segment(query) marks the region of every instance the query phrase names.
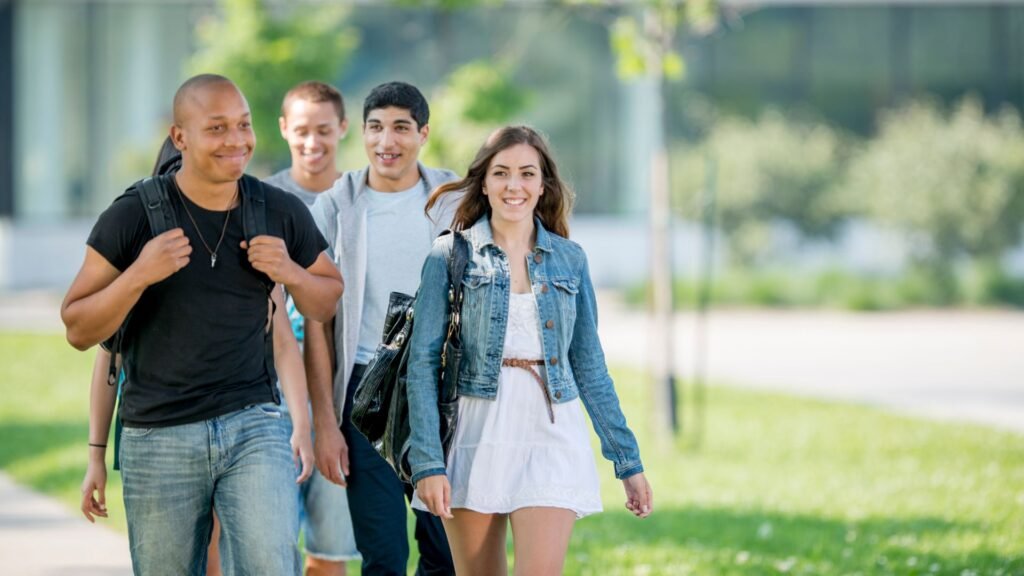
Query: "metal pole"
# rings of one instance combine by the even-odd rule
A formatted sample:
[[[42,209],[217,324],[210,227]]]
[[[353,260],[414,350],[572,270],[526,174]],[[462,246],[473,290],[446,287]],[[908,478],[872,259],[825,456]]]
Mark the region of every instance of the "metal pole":
[[[671,234],[670,219],[671,211],[667,180],[668,166],[666,149],[663,144],[655,150],[651,165],[652,186],[651,190],[652,272],[652,290],[654,330],[654,341],[652,347],[655,353],[655,398],[657,403],[661,429],[674,434],[679,431],[680,424],[677,416],[674,371],[674,350],[672,281]]]
[[[702,195],[702,252],[700,276],[701,280],[698,293],[697,316],[695,339],[693,399],[694,425],[693,444],[698,447],[703,441],[706,422],[706,395],[707,361],[709,350],[708,334],[709,326],[708,320],[714,269],[717,167],[716,157],[709,150],[705,159],[705,185]]]

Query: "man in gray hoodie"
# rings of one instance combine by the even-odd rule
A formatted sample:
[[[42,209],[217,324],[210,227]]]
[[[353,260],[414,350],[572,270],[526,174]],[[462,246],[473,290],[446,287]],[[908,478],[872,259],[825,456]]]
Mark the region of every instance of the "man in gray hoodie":
[[[413,295],[418,287],[422,265],[434,239],[451,224],[456,202],[449,199],[423,214],[428,195],[437,186],[458,179],[454,172],[427,168],[418,162],[419,152],[429,136],[429,108],[424,96],[412,85],[392,81],[374,88],[364,102],[362,136],[369,163],[365,169],[344,174],[328,191],[320,194],[310,211],[329,244],[329,251],[347,285],[332,330],[307,319],[305,355],[313,413],[317,466],[324,477],[347,488],[357,547],[363,558],[362,572],[369,575],[405,575],[409,552],[406,530],[406,499],[411,497],[413,487],[403,484],[387,463],[350,423],[353,393],[380,342],[390,293],[395,290]],[[442,522],[429,513],[414,511],[420,556],[417,575],[455,574]]]

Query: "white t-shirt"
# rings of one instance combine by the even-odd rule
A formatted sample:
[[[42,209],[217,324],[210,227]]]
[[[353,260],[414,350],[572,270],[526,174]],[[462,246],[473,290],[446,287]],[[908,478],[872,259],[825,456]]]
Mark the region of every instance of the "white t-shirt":
[[[413,296],[417,290],[424,261],[432,246],[431,228],[424,211],[427,195],[424,183],[421,179],[413,188],[398,192],[380,192],[368,187],[367,234],[367,269],[364,306],[355,363],[366,364],[371,360],[382,339],[382,333],[391,291],[399,291]]]

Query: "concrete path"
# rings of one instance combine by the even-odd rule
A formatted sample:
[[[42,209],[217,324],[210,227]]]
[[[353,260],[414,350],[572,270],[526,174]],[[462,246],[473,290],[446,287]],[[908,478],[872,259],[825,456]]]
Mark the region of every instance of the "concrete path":
[[[0,472],[0,568],[1,573],[22,576],[126,576],[132,575],[127,537],[102,526],[92,525],[80,515],[75,515],[63,504],[17,485],[4,473]]]
[[[707,323],[707,372],[709,381],[829,398],[868,403],[928,417],[967,421],[1024,432],[1024,313],[1007,311],[945,312],[911,312],[868,314],[830,312],[744,311],[714,311]],[[650,361],[650,319],[627,311],[608,298],[601,298],[600,331],[609,362],[643,366]],[[675,320],[677,375],[685,379],[693,378],[698,320],[694,314],[679,314]]]

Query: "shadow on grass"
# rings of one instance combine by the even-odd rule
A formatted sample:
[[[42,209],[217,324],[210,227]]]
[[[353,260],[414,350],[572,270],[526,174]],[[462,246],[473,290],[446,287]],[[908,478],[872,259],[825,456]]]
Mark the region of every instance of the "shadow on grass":
[[[908,518],[871,518],[847,521],[806,515],[793,515],[771,511],[691,507],[659,510],[649,518],[639,521],[625,512],[609,512],[584,519],[577,524],[567,564],[567,574],[609,573],[596,568],[602,566],[620,566],[625,574],[638,570],[650,574],[729,574],[746,575],[772,573],[815,574],[958,574],[965,572],[1015,574],[1024,572],[1024,559],[970,546],[967,542],[988,528],[977,524],[926,517]],[[963,545],[948,546],[962,540]]]
[[[33,474],[30,482],[35,488],[50,492],[65,489],[69,486],[77,486],[85,469],[84,465],[87,456],[88,426],[87,422],[7,422],[0,425],[0,469],[10,470],[33,460],[44,461],[52,454],[53,461],[40,465],[40,474]],[[80,447],[81,458],[74,460],[67,459],[55,456],[71,447]]]

